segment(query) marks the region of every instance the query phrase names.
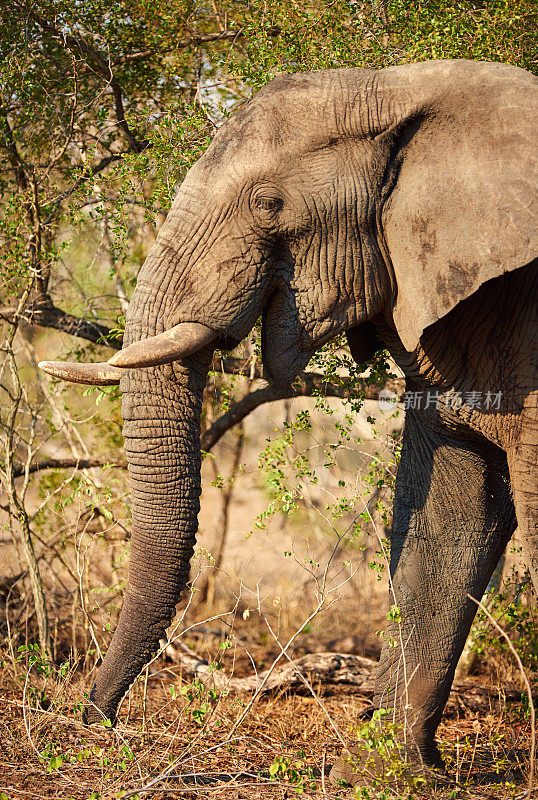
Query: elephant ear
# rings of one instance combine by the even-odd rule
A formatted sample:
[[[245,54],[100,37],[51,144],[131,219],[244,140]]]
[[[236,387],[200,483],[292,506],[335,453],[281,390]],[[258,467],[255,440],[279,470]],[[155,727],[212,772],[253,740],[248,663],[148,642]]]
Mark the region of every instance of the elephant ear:
[[[457,61],[422,64],[390,70],[385,90],[393,97],[400,87],[399,108],[405,107],[406,98],[420,98],[409,117],[386,133],[396,183],[385,205],[383,220],[384,234],[398,289],[392,315],[400,338],[408,351],[414,350],[424,329],[438,320],[487,281],[531,262],[538,254],[536,228],[538,171],[536,147],[538,81],[529,73],[507,65]]]

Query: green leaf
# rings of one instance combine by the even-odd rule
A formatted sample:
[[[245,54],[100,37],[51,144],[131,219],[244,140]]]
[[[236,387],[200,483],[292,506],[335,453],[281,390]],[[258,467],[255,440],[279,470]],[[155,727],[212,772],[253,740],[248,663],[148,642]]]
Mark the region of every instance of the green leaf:
[[[52,770],[56,770],[60,768],[63,764],[64,760],[62,755],[59,755],[52,757],[49,762],[49,768]]]
[[[269,770],[269,774],[273,777],[278,773],[280,765],[276,762],[274,762],[270,765]]]

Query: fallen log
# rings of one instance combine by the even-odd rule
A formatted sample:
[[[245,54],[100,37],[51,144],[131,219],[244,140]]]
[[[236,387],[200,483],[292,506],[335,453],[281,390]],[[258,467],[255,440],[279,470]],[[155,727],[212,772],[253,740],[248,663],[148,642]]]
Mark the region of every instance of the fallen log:
[[[377,662],[365,657],[346,653],[327,652],[307,654],[292,661],[285,661],[273,669],[271,674],[266,670],[241,678],[228,675],[225,671],[199,657],[196,653],[180,641],[164,646],[163,656],[181,670],[181,676],[190,679],[196,678],[208,687],[227,692],[255,692],[261,688],[260,694],[279,690],[304,688],[306,680],[311,686],[320,683],[326,686],[347,686],[371,698],[374,691],[374,670]],[[475,681],[455,681],[445,711],[449,715],[459,710],[468,713],[482,712],[496,707],[503,702],[517,702],[521,700],[521,690],[511,687],[491,688]],[[164,676],[169,670],[156,668],[150,675],[150,679]]]
[[[262,692],[267,692],[282,688],[292,688],[305,685],[300,675],[310,683],[351,684],[368,694],[373,692],[372,672],[376,662],[364,657],[340,653],[314,653],[303,656],[291,662],[287,661],[275,668],[268,677],[269,669],[243,678],[229,676],[222,670],[200,658],[181,642],[167,645],[162,655],[181,668],[182,673],[190,678],[196,677],[203,683],[215,689],[238,692],[255,692],[264,683]],[[163,670],[158,670],[149,676],[163,675]]]

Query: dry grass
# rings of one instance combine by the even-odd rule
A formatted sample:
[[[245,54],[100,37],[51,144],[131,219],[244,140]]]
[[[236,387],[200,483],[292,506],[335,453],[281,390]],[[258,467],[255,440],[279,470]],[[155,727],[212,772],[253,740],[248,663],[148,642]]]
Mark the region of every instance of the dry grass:
[[[80,722],[80,703],[92,677],[70,668],[62,678],[39,675],[39,664],[30,669],[23,658],[17,662],[8,648],[4,654],[1,673],[0,734],[1,769],[0,786],[10,800],[44,798],[118,798],[148,787],[137,796],[157,798],[286,798],[302,792],[305,796],[346,797],[350,791],[329,786],[326,773],[342,748],[335,730],[348,742],[352,742],[370,698],[355,691],[327,686],[312,686],[315,696],[285,692],[260,697],[237,730],[235,726],[250,696],[208,694],[207,690],[194,688],[190,679],[182,681],[180,670],[161,657],[153,666],[153,675],[139,680],[121,707],[117,728],[83,727]],[[507,702],[499,685],[499,699],[482,699],[476,711],[458,697],[452,700],[438,734],[455,786],[438,786],[408,796],[500,798],[515,797],[523,793],[528,766],[529,726],[521,703]],[[220,659],[227,674],[243,675],[270,662],[279,651],[275,641],[264,643],[260,624],[237,617],[236,627],[214,622],[190,633],[185,640],[207,659],[214,662]],[[492,683],[491,675],[479,678],[483,685]],[[235,643],[228,650],[220,648],[225,640]],[[280,769],[272,776],[269,769],[280,762]],[[390,792],[386,797],[404,796]]]

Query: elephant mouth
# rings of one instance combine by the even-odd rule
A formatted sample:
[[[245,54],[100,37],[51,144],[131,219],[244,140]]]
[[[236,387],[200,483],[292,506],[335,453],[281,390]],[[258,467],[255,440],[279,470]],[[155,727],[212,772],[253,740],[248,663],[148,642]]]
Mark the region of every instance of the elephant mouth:
[[[229,334],[224,332],[217,332],[217,336],[214,341],[213,346],[216,350],[231,351],[235,350],[240,344],[242,340],[238,337]]]

